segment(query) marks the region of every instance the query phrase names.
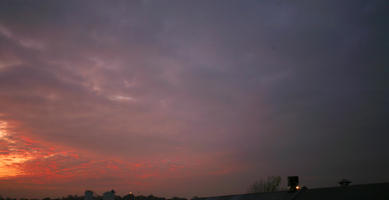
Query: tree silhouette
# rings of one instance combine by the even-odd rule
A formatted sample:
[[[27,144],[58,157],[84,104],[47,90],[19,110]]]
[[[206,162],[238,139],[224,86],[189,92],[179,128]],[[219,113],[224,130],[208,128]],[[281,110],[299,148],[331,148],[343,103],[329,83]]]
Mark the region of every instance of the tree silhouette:
[[[271,176],[266,179],[268,180],[262,180],[256,181],[251,185],[249,186],[248,193],[268,192],[270,192],[279,191],[279,186],[281,182],[281,177],[279,176]]]

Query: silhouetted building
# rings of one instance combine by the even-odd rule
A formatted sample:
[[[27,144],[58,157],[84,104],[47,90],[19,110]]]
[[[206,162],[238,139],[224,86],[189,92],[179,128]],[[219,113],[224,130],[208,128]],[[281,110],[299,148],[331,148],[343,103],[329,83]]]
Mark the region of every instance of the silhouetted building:
[[[299,177],[297,176],[289,176],[288,179],[288,188],[289,192],[293,192],[300,189],[299,186]]]
[[[131,193],[126,195],[123,197],[123,200],[135,200],[135,196]]]
[[[103,200],[115,200],[115,192],[116,191],[112,190],[108,192],[105,192],[103,195]]]
[[[93,200],[94,199],[93,196],[93,191],[87,190],[85,191],[84,200]]]

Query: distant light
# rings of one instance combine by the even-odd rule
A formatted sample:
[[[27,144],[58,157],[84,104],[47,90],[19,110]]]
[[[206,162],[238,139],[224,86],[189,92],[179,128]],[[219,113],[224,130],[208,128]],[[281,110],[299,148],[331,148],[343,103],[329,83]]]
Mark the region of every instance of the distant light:
[[[296,186],[296,190],[300,190],[301,189],[300,186]]]
[[[130,196],[132,193],[133,192],[129,192]]]

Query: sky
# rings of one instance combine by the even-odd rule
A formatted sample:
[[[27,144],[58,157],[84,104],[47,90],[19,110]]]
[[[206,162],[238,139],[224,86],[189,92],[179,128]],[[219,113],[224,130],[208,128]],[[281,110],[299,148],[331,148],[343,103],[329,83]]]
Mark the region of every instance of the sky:
[[[250,184],[270,176],[281,176],[285,187],[287,176],[299,175],[301,184],[309,188],[335,186],[340,179],[347,178],[355,184],[389,182],[389,86],[389,3],[385,0],[324,0],[320,1],[298,0],[267,0],[261,1],[241,0],[99,1],[35,1],[5,0],[0,2],[0,195],[21,198],[59,197],[74,194],[82,195],[86,188],[100,194],[113,188],[120,195],[129,193],[170,197],[177,196],[186,197],[237,194],[246,192]]]

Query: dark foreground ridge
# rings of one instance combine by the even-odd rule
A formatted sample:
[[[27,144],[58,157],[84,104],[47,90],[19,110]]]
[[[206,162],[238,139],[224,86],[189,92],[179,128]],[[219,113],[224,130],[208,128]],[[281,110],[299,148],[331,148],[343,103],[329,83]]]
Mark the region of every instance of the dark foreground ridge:
[[[316,188],[318,189],[305,189],[305,188],[295,192],[281,191],[277,192],[257,193],[246,194],[238,195],[232,195],[212,197],[206,197],[198,198],[198,200],[363,200],[389,200],[389,183],[377,183],[373,184],[355,185],[344,187]]]

